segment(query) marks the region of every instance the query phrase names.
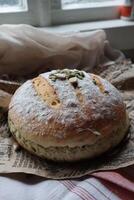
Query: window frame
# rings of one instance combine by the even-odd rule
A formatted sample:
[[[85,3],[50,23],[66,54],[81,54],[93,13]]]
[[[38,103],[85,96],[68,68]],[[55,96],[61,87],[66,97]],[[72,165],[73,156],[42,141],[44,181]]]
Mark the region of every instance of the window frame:
[[[118,19],[119,17],[119,4],[115,3],[112,5],[108,4],[110,3],[105,3],[105,5],[99,4],[101,5],[96,7],[94,6],[90,6],[86,8],[70,9],[62,9],[61,0],[27,0],[28,8],[28,10],[23,11],[19,12],[1,13],[0,14],[0,24],[29,24],[34,26],[43,27],[47,26],[65,24],[74,23],[95,21],[104,20]]]

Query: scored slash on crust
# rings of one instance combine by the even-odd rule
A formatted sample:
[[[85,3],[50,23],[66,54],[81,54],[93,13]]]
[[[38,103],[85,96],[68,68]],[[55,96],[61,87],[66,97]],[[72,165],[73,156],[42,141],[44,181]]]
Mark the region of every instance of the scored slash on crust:
[[[60,104],[60,101],[57,94],[56,93],[56,92],[52,86],[50,85],[46,79],[40,76],[36,77],[38,78],[33,79],[33,84],[36,91],[41,98],[51,107],[55,108],[59,108]]]
[[[105,89],[103,85],[98,76],[94,75],[92,75],[92,79],[94,84],[99,87],[99,88],[102,93],[108,94],[110,93],[106,90]]]

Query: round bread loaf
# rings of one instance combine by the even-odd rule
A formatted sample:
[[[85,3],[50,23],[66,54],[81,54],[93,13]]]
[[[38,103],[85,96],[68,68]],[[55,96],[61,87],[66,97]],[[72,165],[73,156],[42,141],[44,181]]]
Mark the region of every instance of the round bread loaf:
[[[95,157],[114,147],[119,144],[126,134],[129,124],[125,105],[119,91],[107,81],[96,75],[87,73],[83,71],[65,69],[63,70],[56,70],[44,73],[35,78],[24,83],[15,93],[12,99],[9,107],[8,120],[10,130],[20,145],[32,153],[36,154],[38,156],[56,161],[75,161]]]

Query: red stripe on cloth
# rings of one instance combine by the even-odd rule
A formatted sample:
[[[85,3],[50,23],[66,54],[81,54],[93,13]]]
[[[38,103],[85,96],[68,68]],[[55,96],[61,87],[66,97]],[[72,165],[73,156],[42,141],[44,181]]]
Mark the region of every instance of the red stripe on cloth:
[[[96,172],[98,173],[93,173],[92,176],[96,177],[101,178],[108,181],[113,183],[123,188],[132,192],[134,192],[134,183],[126,178],[124,177],[120,174],[116,172]]]
[[[103,179],[100,180],[103,185],[113,193],[117,196],[118,196],[119,199],[124,200],[134,200],[134,193],[127,190],[121,187],[119,187],[119,186],[114,184],[114,183],[107,181]]]
[[[64,181],[59,182],[61,183],[71,192],[75,194],[81,198],[79,199],[86,200],[93,200],[91,198],[89,199],[84,196],[80,191],[75,188],[74,188]]]
[[[97,187],[95,186],[97,185],[95,185],[89,181],[87,180],[85,181],[83,182],[85,182],[92,186],[94,188],[106,198],[109,200],[111,200],[106,194]]]
[[[120,174],[124,177],[133,182],[134,182],[134,165],[131,165],[131,166],[119,169],[115,170],[116,172]]]
[[[71,181],[67,181],[68,183],[72,185],[72,187],[78,188],[85,196],[86,194],[89,199],[89,197],[95,199],[93,200],[97,200],[91,193],[81,186],[80,186],[75,183]]]

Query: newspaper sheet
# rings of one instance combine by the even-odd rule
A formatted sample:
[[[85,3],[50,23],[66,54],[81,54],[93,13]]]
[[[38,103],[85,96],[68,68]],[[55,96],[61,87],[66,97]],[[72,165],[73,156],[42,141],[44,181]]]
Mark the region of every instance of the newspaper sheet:
[[[134,66],[131,62],[127,61],[123,63],[115,63],[105,67],[101,68],[100,66],[93,71],[93,72],[98,74],[105,78],[111,82],[121,91],[129,113],[130,122],[130,126],[127,137],[123,140],[119,146],[113,150],[104,154],[96,159],[81,161],[83,162],[71,163],[58,163],[42,159],[30,154],[30,153],[25,150],[21,148],[20,150],[16,151],[14,149],[14,140],[11,135],[8,128],[7,117],[7,113],[4,108],[0,105],[2,108],[0,114],[0,173],[11,173],[16,172],[32,174],[44,177],[56,179],[73,178],[77,178],[96,171],[114,169],[125,167],[134,164]],[[4,99],[7,107],[8,102],[10,102],[11,95],[2,91],[0,93],[0,100]]]

